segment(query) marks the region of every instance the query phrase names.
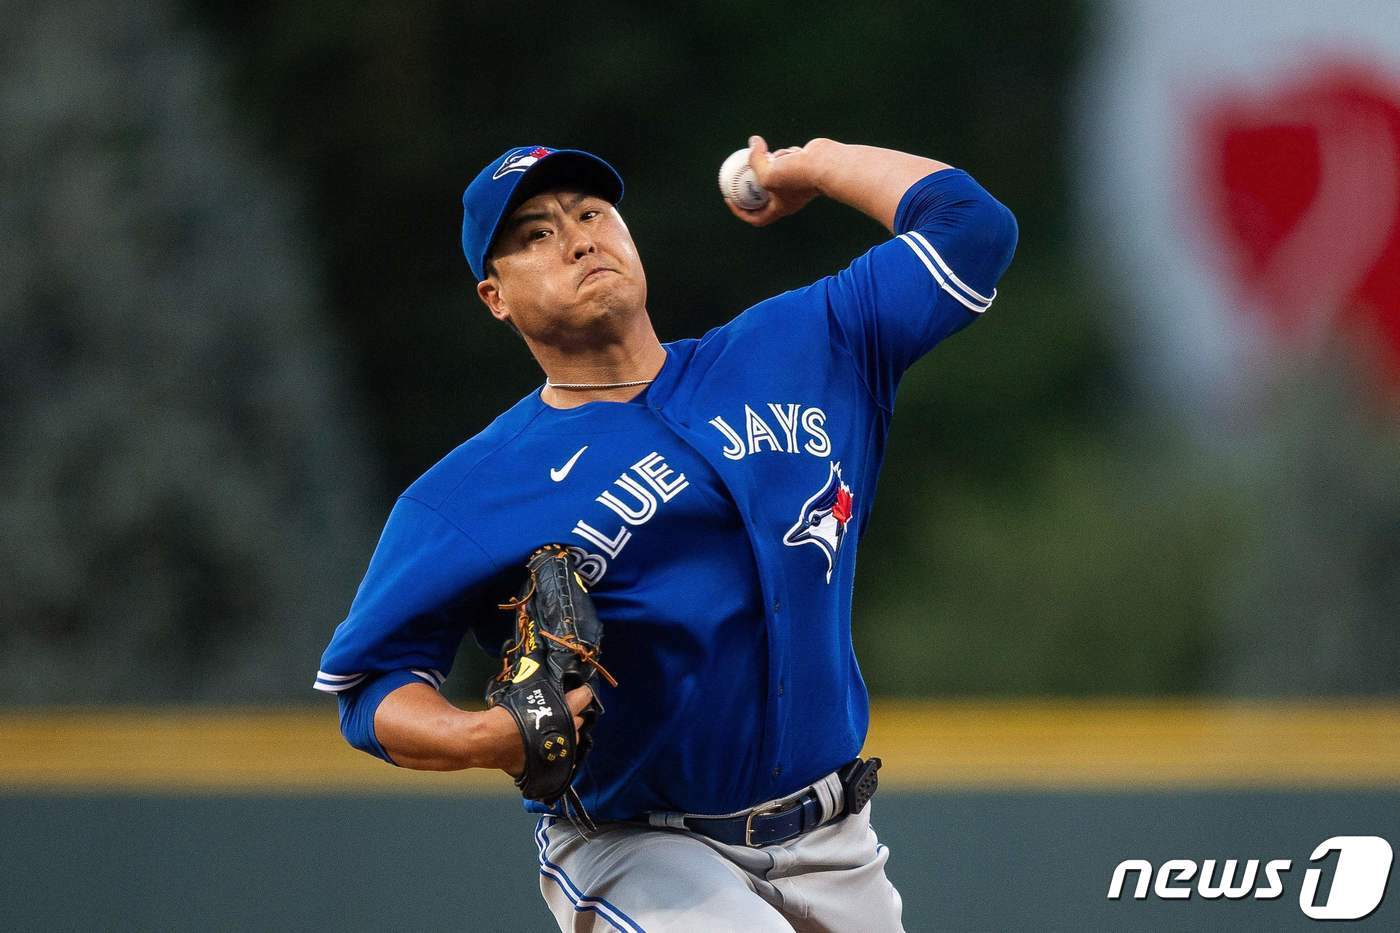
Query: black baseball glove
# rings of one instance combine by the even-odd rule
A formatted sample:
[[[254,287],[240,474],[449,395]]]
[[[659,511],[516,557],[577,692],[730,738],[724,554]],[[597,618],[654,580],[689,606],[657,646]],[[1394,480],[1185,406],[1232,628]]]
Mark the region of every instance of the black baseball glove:
[[[603,709],[595,697],[581,713],[582,724],[576,733],[564,693],[590,682],[596,672],[615,687],[616,681],[598,662],[603,628],[577,568],[577,558],[562,544],[548,544],[533,552],[527,562],[528,575],[518,595],[499,607],[515,612],[516,632],[503,646],[502,670],[488,681],[486,691],[488,707],[502,706],[511,713],[520,731],[525,751],[525,770],[515,781],[525,797],[551,805],[571,793],[571,782],[591,746],[590,729]]]

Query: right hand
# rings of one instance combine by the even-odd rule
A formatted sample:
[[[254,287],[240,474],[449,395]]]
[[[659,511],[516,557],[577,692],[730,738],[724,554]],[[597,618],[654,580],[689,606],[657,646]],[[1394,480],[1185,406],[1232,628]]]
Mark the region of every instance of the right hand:
[[[753,226],[762,227],[800,210],[819,194],[818,177],[821,167],[820,150],[832,144],[830,140],[815,139],[802,147],[786,147],[771,153],[764,138],[755,134],[749,138],[750,152],[749,163],[759,184],[769,192],[769,202],[756,210],[744,210],[729,200],[725,202],[736,217]]]
[[[590,685],[584,685],[569,691],[565,695],[566,701],[573,715],[573,722],[575,730],[576,739],[583,721],[580,715],[581,711],[593,700],[595,695]]]

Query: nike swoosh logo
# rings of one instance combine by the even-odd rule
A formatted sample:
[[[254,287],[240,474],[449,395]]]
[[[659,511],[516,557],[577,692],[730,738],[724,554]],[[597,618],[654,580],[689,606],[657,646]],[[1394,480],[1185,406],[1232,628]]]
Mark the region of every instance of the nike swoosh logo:
[[[588,444],[581,448],[566,462],[562,468],[552,468],[550,471],[551,478],[555,483],[560,482],[565,479],[578,459],[588,447]]]

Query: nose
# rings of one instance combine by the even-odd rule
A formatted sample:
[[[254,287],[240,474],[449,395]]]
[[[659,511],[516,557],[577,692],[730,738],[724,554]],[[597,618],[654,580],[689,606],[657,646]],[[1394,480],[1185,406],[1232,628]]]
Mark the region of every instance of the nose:
[[[569,226],[568,249],[573,260],[577,261],[588,255],[596,252],[596,246],[589,230],[581,224],[575,223]]]

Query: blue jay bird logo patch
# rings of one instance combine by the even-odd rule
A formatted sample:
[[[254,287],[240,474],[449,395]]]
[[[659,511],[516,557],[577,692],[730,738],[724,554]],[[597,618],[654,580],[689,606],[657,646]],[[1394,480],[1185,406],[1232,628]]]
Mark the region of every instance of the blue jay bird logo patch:
[[[493,180],[497,180],[511,172],[523,172],[542,158],[550,154],[553,150],[543,147],[537,147],[532,149],[522,150],[512,154],[506,158],[492,176]]]
[[[823,487],[803,504],[797,521],[784,535],[783,544],[794,547],[809,544],[819,547],[827,559],[826,582],[830,583],[836,556],[853,513],[853,497],[850,487],[842,481],[840,462],[831,462],[829,474]]]

